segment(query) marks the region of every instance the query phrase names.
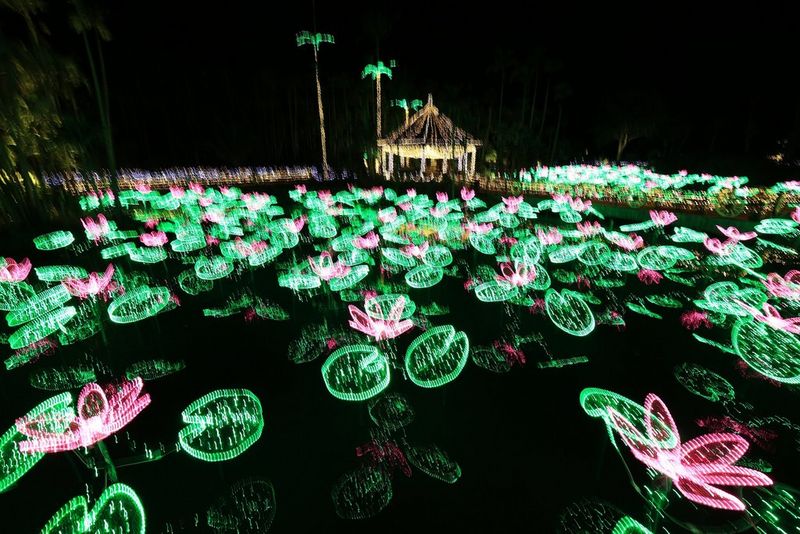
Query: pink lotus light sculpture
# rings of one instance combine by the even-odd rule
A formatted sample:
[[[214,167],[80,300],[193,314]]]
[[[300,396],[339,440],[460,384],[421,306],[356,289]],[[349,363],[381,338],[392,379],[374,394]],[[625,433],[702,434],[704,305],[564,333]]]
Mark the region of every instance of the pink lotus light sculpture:
[[[166,235],[163,231],[152,231],[154,232],[145,233],[140,235],[139,239],[145,246],[152,247],[161,247],[167,243],[168,239]]]
[[[62,283],[70,294],[79,298],[84,299],[88,297],[107,293],[114,288],[110,286],[115,269],[113,264],[109,264],[102,275],[96,272],[90,273],[86,279],[70,278],[63,279]]]
[[[752,307],[740,301],[737,301],[755,320],[767,324],[773,328],[796,334],[800,334],[800,317],[788,318],[783,318],[775,307],[765,302],[761,312]]]
[[[20,282],[26,279],[30,272],[32,265],[29,258],[25,258],[19,262],[18,262],[11,258],[5,258],[5,265],[0,268],[0,281],[3,282],[15,283]]]
[[[239,237],[234,239],[234,247],[242,256],[247,257],[251,256],[260,252],[267,248],[266,242],[262,241],[247,242]]]
[[[204,196],[199,198],[198,199],[198,204],[203,207],[207,207],[211,205],[213,202],[213,198],[209,196]]]
[[[535,298],[532,305],[528,309],[529,314],[541,314],[545,313],[546,306],[545,302],[543,298]]]
[[[360,291],[361,296],[366,300],[377,297],[377,292],[374,290],[370,290],[366,289]]]
[[[436,192],[436,195],[437,201],[442,202],[446,202],[450,199],[449,198],[448,194],[445,192]]]
[[[415,189],[413,188],[411,188],[406,190],[406,195],[411,198],[413,198],[415,197],[417,193]]]
[[[143,387],[143,382],[141,378],[123,382],[119,387],[111,386],[105,391],[98,383],[91,383],[84,386],[79,395],[77,405],[77,414],[73,413],[69,421],[61,421],[69,423],[63,434],[44,430],[52,425],[53,418],[65,418],[65,412],[47,413],[34,418],[21,418],[16,420],[16,429],[29,439],[19,442],[19,450],[24,453],[37,452],[49,453],[67,451],[91,446],[123,428],[143,410],[151,401],[149,394],[139,396]]]
[[[386,319],[374,319],[358,308],[353,305],[349,305],[348,309],[352,319],[348,322],[352,328],[373,338],[377,341],[381,341],[395,338],[411,329],[414,325],[410,319],[400,320],[405,306],[405,298],[398,298],[392,307]]]
[[[329,251],[323,251],[318,260],[308,256],[309,265],[312,271],[322,280],[329,281],[334,278],[341,278],[350,272],[351,268],[339,261],[334,261]]]
[[[541,244],[546,246],[549,245],[553,245],[561,243],[563,240],[563,235],[559,232],[557,228],[550,228],[546,234],[542,229],[537,230],[537,236]]]
[[[654,225],[658,227],[664,227],[669,225],[677,221],[677,216],[673,213],[669,211],[663,210],[650,210],[649,212],[650,218]]]
[[[682,314],[680,318],[681,325],[688,330],[697,330],[701,327],[707,328],[711,328],[712,325],[708,318],[706,313],[694,310],[690,310]]]
[[[155,229],[157,227],[158,223],[158,219],[148,219],[144,224],[145,228],[151,230]]]
[[[224,214],[220,211],[208,211],[203,214],[202,220],[206,222],[218,224],[223,222],[224,218]]]
[[[151,186],[148,184],[143,182],[139,182],[135,184],[135,188],[139,193],[146,194],[151,192]]]
[[[330,190],[319,190],[318,193],[318,197],[327,207],[333,204],[332,194]]]
[[[526,357],[523,351],[517,349],[512,345],[506,342],[496,340],[493,344],[495,348],[501,352],[510,366],[517,364],[521,366],[525,365],[526,361]]]
[[[523,200],[523,196],[518,196],[516,197],[501,197],[502,201],[504,204],[504,212],[511,214],[515,214],[519,211],[519,207]]]
[[[475,196],[475,191],[467,188],[463,186],[460,192],[460,195],[463,201],[467,201],[472,200]]]
[[[404,211],[408,211],[412,208],[412,204],[409,202],[399,203],[398,206],[399,208]]]
[[[756,470],[734,465],[747,451],[749,444],[744,438],[732,433],[716,433],[703,435],[681,444],[678,430],[669,411],[661,399],[652,393],[646,397],[644,423],[648,436],[643,436],[636,426],[613,408],[608,408],[610,420],[635,457],[644,464],[671,479],[680,493],[689,500],[709,507],[730,510],[745,510],[745,505],[740,499],[716,486],[772,486],[772,480],[764,474]],[[666,442],[669,437],[662,429],[654,427],[653,418],[664,424],[676,438],[677,444],[670,448],[661,448],[657,444]]]
[[[353,239],[353,244],[356,248],[369,250],[377,248],[379,243],[379,238],[376,233],[371,231],[364,236],[360,236]]]
[[[198,183],[192,181],[189,185],[189,189],[193,192],[198,195],[202,195],[204,194],[204,190],[203,186]]]
[[[518,240],[512,236],[508,236],[504,235],[498,241],[500,244],[508,246],[512,246],[518,242]]]
[[[584,200],[578,197],[571,199],[573,198],[568,198],[569,205],[574,211],[578,212],[582,212],[588,210],[592,206],[592,202],[589,200]]]
[[[397,444],[392,441],[388,441],[381,443],[376,440],[373,440],[355,449],[357,457],[366,457],[371,467],[376,468],[381,464],[384,463],[391,473],[396,469],[400,469],[403,474],[408,478],[413,474],[405,455]]]
[[[303,194],[307,193],[307,189],[306,185],[302,184],[299,184],[295,186],[295,189],[298,193]]]
[[[396,211],[393,207],[390,211],[379,213],[379,220],[385,224],[393,222],[398,216]]]
[[[263,208],[266,204],[268,200],[268,195],[264,195],[256,193],[248,193],[241,196],[247,208],[250,211],[257,211]]]
[[[663,280],[663,275],[657,271],[650,269],[642,269],[637,273],[637,277],[643,284],[648,285],[658,284]]]
[[[724,256],[729,255],[733,251],[733,247],[735,244],[735,242],[731,240],[726,240],[725,242],[721,242],[718,238],[710,238],[708,237],[704,239],[704,244],[705,248],[715,255]]]
[[[96,221],[90,217],[81,220],[83,226],[89,239],[90,239],[96,242],[109,233],[111,230],[110,226],[106,218],[103,214],[98,214]]]
[[[598,221],[591,222],[587,221],[583,222],[576,223],[576,226],[579,232],[585,237],[591,237],[597,235],[602,232],[603,228]]]
[[[219,239],[211,235],[206,235],[205,238],[207,245],[208,246],[212,246],[217,245],[221,242]]]
[[[644,247],[644,240],[642,237],[635,234],[631,234],[626,237],[616,237],[611,240],[618,246],[628,251],[632,251],[637,250]]]
[[[767,289],[773,296],[786,299],[795,300],[800,299],[800,271],[796,270],[790,270],[783,278],[777,273],[769,273],[763,282]]]
[[[171,195],[175,198],[180,199],[184,197],[186,192],[184,188],[177,186],[170,186],[169,190],[170,190]]]
[[[306,214],[291,221],[286,221],[286,226],[289,232],[297,234],[301,232],[305,225],[307,218]]]
[[[798,206],[791,212],[790,216],[792,220],[798,223],[800,223],[800,206]]]
[[[420,259],[426,254],[429,248],[429,243],[424,241],[421,245],[417,245],[413,244],[403,247],[400,251],[404,256],[408,257],[412,257]]]
[[[738,228],[731,226],[724,228],[718,225],[717,224],[717,229],[731,241],[735,243],[741,241],[745,241],[753,239],[758,236],[756,232],[740,232]]]
[[[499,267],[501,272],[496,278],[498,282],[509,284],[515,287],[524,287],[536,279],[536,270],[523,263],[515,261],[513,266],[507,262],[501,263]]]

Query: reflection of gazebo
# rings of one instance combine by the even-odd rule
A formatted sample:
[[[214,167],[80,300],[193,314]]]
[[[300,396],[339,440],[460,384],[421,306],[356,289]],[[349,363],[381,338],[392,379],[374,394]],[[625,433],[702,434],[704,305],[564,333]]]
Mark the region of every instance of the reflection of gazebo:
[[[411,169],[411,160],[419,160],[419,167],[414,163],[414,171],[418,170],[421,175],[431,175],[446,174],[451,163],[455,164],[457,171],[471,177],[475,174],[476,151],[481,142],[463,130],[454,126],[453,122],[436,108],[429,93],[427,104],[411,117],[408,123],[377,142],[381,155],[381,166],[386,177],[390,176],[395,171],[395,159],[398,158],[400,169]]]

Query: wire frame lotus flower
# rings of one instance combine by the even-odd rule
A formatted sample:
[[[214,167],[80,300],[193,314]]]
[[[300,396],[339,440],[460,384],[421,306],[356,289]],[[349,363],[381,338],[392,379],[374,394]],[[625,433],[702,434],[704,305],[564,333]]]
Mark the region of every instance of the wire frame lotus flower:
[[[408,331],[414,326],[410,319],[401,320],[405,304],[405,298],[398,298],[391,308],[386,318],[377,319],[370,316],[352,304],[347,307],[352,318],[348,323],[352,328],[373,338],[377,341],[381,341],[394,338]]]
[[[504,210],[506,213],[513,214],[518,213],[519,207],[523,200],[523,196],[519,196],[515,197],[500,197],[504,205]]]
[[[95,272],[90,273],[87,278],[83,279],[73,278],[65,278],[62,283],[70,294],[82,299],[106,293],[111,283],[115,268],[113,264],[109,264],[103,274]]]
[[[795,300],[800,299],[800,271],[796,270],[791,270],[783,277],[776,273],[769,273],[763,282],[767,289],[773,296],[786,299]]]
[[[475,196],[475,192],[473,189],[469,189],[463,186],[460,192],[461,199],[466,202],[467,201],[472,200]]]
[[[334,261],[330,252],[325,251],[320,254],[318,260],[312,257],[308,257],[310,269],[322,280],[329,281],[334,278],[341,278],[350,272],[351,268],[340,261]]]
[[[15,283],[20,282],[26,279],[30,272],[32,265],[28,257],[18,262],[9,257],[10,258],[5,258],[5,265],[0,266],[0,282],[4,282]]]
[[[764,303],[761,311],[754,308],[741,301],[737,301],[756,321],[764,323],[776,329],[785,331],[794,334],[800,334],[800,317],[788,318],[782,317],[780,313],[775,307],[768,303]]]
[[[744,241],[751,240],[757,237],[757,232],[741,232],[738,228],[731,226],[724,228],[718,225],[717,224],[717,229],[730,240],[734,242]]]
[[[635,457],[644,464],[671,479],[680,493],[689,500],[709,507],[730,510],[745,510],[747,506],[738,498],[716,486],[767,486],[772,484],[772,479],[759,471],[735,465],[748,449],[749,443],[739,435],[730,433],[712,433],[695,438],[685,443],[681,443],[679,432],[667,407],[657,395],[650,394],[646,397],[644,423],[647,435],[642,434],[637,426],[612,407],[608,408],[609,417],[613,426]],[[674,447],[663,447],[659,445],[668,441],[664,428],[656,428],[653,421],[659,421],[678,439]]]
[[[139,240],[146,246],[151,247],[161,247],[167,243],[168,239],[164,231],[152,231],[154,232],[144,233],[139,236]]]
[[[650,218],[654,225],[658,227],[664,227],[669,225],[677,221],[677,216],[672,212],[664,210],[650,210],[649,213]]]
[[[80,219],[85,230],[88,239],[95,241],[99,240],[110,232],[111,228],[109,222],[103,214],[98,214],[96,221],[90,217]]]
[[[534,281],[536,277],[536,270],[523,262],[515,261],[513,264],[506,262],[500,264],[499,267],[501,274],[496,277],[497,281],[503,283],[516,287],[523,287]]]

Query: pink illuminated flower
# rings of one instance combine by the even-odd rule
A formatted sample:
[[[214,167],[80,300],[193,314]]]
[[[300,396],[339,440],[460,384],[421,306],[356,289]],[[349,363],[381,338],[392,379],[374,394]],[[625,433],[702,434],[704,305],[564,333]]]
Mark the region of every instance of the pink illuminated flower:
[[[695,310],[690,310],[682,314],[680,318],[681,325],[688,330],[696,330],[701,327],[708,328],[713,327],[708,318],[706,313]]]
[[[726,240],[725,242],[721,242],[719,239],[715,238],[706,237],[704,240],[704,247],[711,252],[716,255],[724,256],[730,254],[733,250],[733,245],[735,245],[735,242],[731,240]]]
[[[512,246],[518,242],[519,241],[515,238],[511,236],[507,236],[503,235],[498,241],[499,243],[503,245]]]
[[[383,464],[390,473],[399,468],[406,477],[412,476],[412,470],[401,448],[394,441],[387,441],[381,442],[373,440],[355,449],[357,457],[366,457],[371,467],[376,468]]]
[[[198,195],[203,195],[204,193],[204,188],[199,184],[195,182],[191,182],[189,185],[189,189],[193,192]]]
[[[474,281],[472,278],[465,280],[463,286],[466,291],[470,291],[472,287],[476,285],[475,279]]]
[[[510,214],[514,214],[518,212],[519,207],[523,200],[522,195],[517,197],[501,197],[504,207],[505,212]]]
[[[749,444],[743,437],[729,433],[716,433],[703,435],[682,444],[678,430],[670,413],[661,399],[652,393],[646,397],[644,423],[648,436],[643,435],[635,424],[609,406],[608,411],[611,422],[636,458],[647,466],[661,473],[672,480],[680,493],[689,500],[709,507],[730,510],[745,510],[745,504],[737,497],[715,486],[766,486],[772,484],[772,480],[761,472],[733,464],[748,450]],[[674,447],[661,447],[670,437],[664,430],[654,425],[655,420],[663,424],[678,441]]]
[[[429,242],[423,242],[420,246],[413,244],[403,247],[400,251],[403,255],[420,259],[426,254],[429,248]]]
[[[792,220],[798,223],[800,223],[800,206],[798,206],[791,212],[790,216]]]
[[[339,344],[337,340],[334,338],[329,338],[326,342],[326,346],[329,351],[333,351]]]
[[[644,246],[644,241],[642,237],[632,233],[626,237],[616,237],[612,238],[612,242],[624,249],[630,251],[638,250]]]
[[[250,211],[257,211],[263,208],[266,204],[270,196],[256,193],[247,193],[242,196],[242,200],[245,204],[247,209]]]
[[[414,198],[416,195],[417,194],[415,189],[413,188],[411,188],[406,190],[406,195],[411,198]]]
[[[158,224],[158,219],[148,219],[144,224],[145,228],[152,230],[156,228]]]
[[[437,201],[442,202],[446,202],[450,199],[449,198],[448,194],[445,192],[436,192],[436,195]]]
[[[741,301],[737,301],[755,320],[766,324],[774,328],[795,334],[800,334],[800,317],[788,318],[783,318],[775,307],[765,302],[761,312]]]
[[[84,299],[90,296],[95,296],[106,292],[113,276],[114,272],[114,268],[113,264],[109,264],[102,275],[96,272],[90,273],[86,279],[68,278],[64,279],[62,283],[71,295]]]
[[[234,248],[244,257],[248,257],[258,253],[266,249],[268,245],[263,241],[257,241],[249,242],[244,240],[239,237],[234,238]]]
[[[500,282],[509,284],[515,287],[522,287],[534,281],[536,277],[536,270],[531,268],[526,264],[521,262],[515,261],[513,266],[507,262],[501,263],[499,267],[502,274],[495,278]]]
[[[492,345],[501,352],[510,366],[517,364],[521,366],[526,363],[526,357],[523,351],[516,348],[507,342],[496,340]]]
[[[471,189],[465,188],[467,187],[462,187],[460,193],[462,200],[466,202],[467,201],[472,200],[475,196],[475,191]]]
[[[324,203],[328,206],[332,205],[333,203],[333,199],[331,191],[327,190],[322,190],[318,191],[318,198]]]
[[[206,235],[205,239],[208,246],[218,245],[220,243],[219,239],[211,235]]]
[[[390,211],[382,212],[378,216],[380,221],[385,224],[390,223],[395,220],[398,216],[396,211],[393,207]]]
[[[151,191],[151,186],[148,184],[143,182],[140,182],[136,183],[135,188],[138,192],[143,194],[150,193]]]
[[[542,229],[537,230],[537,236],[541,244],[546,246],[549,245],[554,245],[562,242],[563,236],[556,227],[554,227],[549,229],[546,234]]]
[[[664,277],[657,271],[650,269],[642,269],[636,274],[639,280],[646,285],[659,284]]]
[[[198,199],[198,204],[203,207],[205,207],[210,206],[213,202],[213,198],[209,196],[204,196],[199,198]]]
[[[796,270],[790,270],[783,278],[777,273],[769,273],[763,282],[767,289],[773,296],[792,300],[796,300],[800,299],[800,271]]]
[[[30,439],[19,442],[19,450],[24,453],[41,452],[60,452],[91,446],[123,428],[143,410],[151,401],[149,394],[139,396],[143,387],[142,378],[122,382],[119,387],[110,386],[105,390],[95,382],[85,385],[78,396],[77,409],[68,418],[64,411],[48,412],[35,418],[21,418],[16,420],[16,429]],[[60,433],[46,430],[53,427],[62,422],[67,429]]]
[[[374,249],[378,247],[379,242],[379,238],[376,233],[371,231],[364,236],[360,236],[353,239],[353,243],[356,248],[363,249]]]
[[[170,186],[169,190],[170,190],[171,195],[175,198],[179,199],[184,197],[185,196],[185,192],[184,188],[176,186]]]
[[[225,186],[220,186],[219,190],[223,195],[228,196],[230,193],[230,188],[229,188]]]
[[[307,188],[306,185],[302,184],[298,184],[295,186],[295,190],[301,194],[305,194],[307,192]]]
[[[528,312],[532,314],[540,314],[545,313],[545,303],[544,299],[540,298],[535,298],[532,305],[528,308]]]
[[[412,204],[409,202],[406,202],[398,204],[398,206],[401,210],[406,211],[410,210],[412,208]]]
[[[19,262],[18,262],[11,258],[5,258],[5,265],[0,267],[0,281],[14,283],[20,282],[26,279],[30,272],[32,265],[29,259],[25,258]]]
[[[140,235],[139,239],[145,246],[152,247],[160,247],[167,243],[168,239],[166,235],[163,231],[152,231],[154,232],[145,233]]]
[[[292,233],[297,233],[301,232],[305,225],[307,218],[306,214],[291,221],[286,221],[286,228]]]
[[[109,233],[111,230],[110,226],[106,218],[103,214],[98,214],[96,221],[89,217],[80,220],[86,232],[88,238],[97,241]]]
[[[741,241],[745,241],[753,239],[757,236],[757,232],[746,232],[742,233],[736,227],[730,226],[726,228],[716,225],[717,229],[731,241],[735,243]]]
[[[586,221],[582,222],[576,223],[576,226],[579,232],[585,237],[591,237],[598,234],[602,232],[602,227],[598,221],[590,222]]]
[[[669,211],[663,210],[650,210],[649,213],[651,221],[658,227],[664,227],[669,225],[677,221],[677,216],[673,213]]]
[[[577,274],[575,279],[575,283],[578,288],[590,289],[592,285],[591,279],[588,277],[581,274]]]
[[[208,211],[203,214],[202,219],[203,221],[212,223],[216,223],[218,224],[223,222],[224,218],[224,213],[220,211]]]
[[[575,199],[569,198],[568,202],[570,206],[574,211],[578,212],[582,212],[587,210],[592,206],[592,202],[588,200],[584,200],[578,197],[574,198]]]
[[[352,328],[369,336],[375,338],[376,342],[395,338],[411,329],[414,325],[410,319],[400,320],[405,306],[405,298],[398,298],[392,307],[386,319],[374,319],[355,306],[349,304],[348,309],[352,319],[348,322]],[[368,299],[365,304],[369,302]]]
[[[309,265],[312,271],[322,280],[329,281],[334,278],[341,278],[350,272],[351,268],[340,261],[334,261],[330,252],[325,251],[321,253],[318,261],[311,257],[308,257]]]

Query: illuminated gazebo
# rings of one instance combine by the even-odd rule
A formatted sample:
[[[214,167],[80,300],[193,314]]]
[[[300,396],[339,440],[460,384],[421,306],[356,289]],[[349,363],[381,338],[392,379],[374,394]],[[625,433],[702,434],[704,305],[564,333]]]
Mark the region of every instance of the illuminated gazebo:
[[[432,97],[429,93],[427,104],[414,114],[407,124],[377,141],[381,157],[381,167],[386,178],[394,173],[397,165],[399,170],[410,170],[417,171],[422,175],[434,176],[448,173],[449,165],[454,165],[458,172],[470,177],[474,176],[477,148],[482,142],[454,125],[451,119],[440,113],[438,108],[433,105]]]

